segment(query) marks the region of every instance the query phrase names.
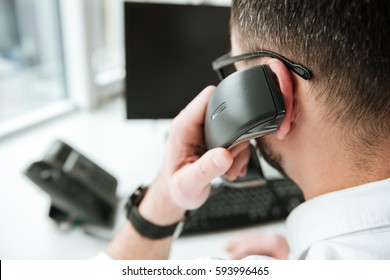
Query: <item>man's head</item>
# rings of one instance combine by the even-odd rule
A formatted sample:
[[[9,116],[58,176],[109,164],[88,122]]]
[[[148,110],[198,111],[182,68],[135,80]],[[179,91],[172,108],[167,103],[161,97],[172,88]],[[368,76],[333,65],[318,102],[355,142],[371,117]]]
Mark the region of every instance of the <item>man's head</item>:
[[[301,167],[307,168],[316,163],[330,165],[325,171],[329,177],[338,173],[332,169],[332,160],[337,160],[341,149],[336,149],[335,145],[339,145],[348,161],[348,168],[356,173],[364,168],[370,173],[374,173],[375,164],[382,155],[389,155],[390,135],[390,80],[387,76],[390,72],[390,5],[388,0],[371,1],[367,0],[352,1],[336,0],[330,1],[286,0],[233,0],[231,21],[233,54],[237,54],[262,50],[269,50],[280,54],[295,62],[308,67],[314,75],[309,81],[302,80],[290,71],[286,72],[282,64],[274,59],[259,61],[270,65],[277,77],[286,102],[286,119],[277,133],[261,140],[266,147],[264,152],[285,170],[287,174],[300,183],[305,184]],[[348,182],[343,185],[339,181],[334,188],[349,187]],[[321,173],[318,166],[313,166],[315,173]],[[247,61],[248,65],[259,62]],[[301,165],[299,161],[308,163]],[[295,148],[300,150],[290,151]]]

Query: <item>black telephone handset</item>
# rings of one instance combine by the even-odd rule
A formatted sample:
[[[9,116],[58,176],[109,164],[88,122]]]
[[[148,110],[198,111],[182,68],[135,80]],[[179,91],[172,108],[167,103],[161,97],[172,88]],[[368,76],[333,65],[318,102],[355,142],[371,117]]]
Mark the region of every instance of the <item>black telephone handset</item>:
[[[268,65],[260,65],[241,71],[235,72],[224,79],[217,87],[209,102],[205,116],[204,129],[205,142],[207,150],[217,147],[230,148],[242,142],[263,136],[277,130],[285,115],[285,108],[282,94],[280,90],[275,76]],[[245,185],[245,177],[240,179],[240,186]],[[236,186],[235,182],[229,182],[225,181],[225,183],[231,186]]]
[[[270,68],[266,65],[260,65],[246,70],[236,72],[227,77],[220,83],[212,96],[207,108],[205,119],[205,142],[207,149],[218,147],[230,148],[239,143],[268,134],[276,130],[279,126],[285,114],[285,108],[282,95],[275,77]]]

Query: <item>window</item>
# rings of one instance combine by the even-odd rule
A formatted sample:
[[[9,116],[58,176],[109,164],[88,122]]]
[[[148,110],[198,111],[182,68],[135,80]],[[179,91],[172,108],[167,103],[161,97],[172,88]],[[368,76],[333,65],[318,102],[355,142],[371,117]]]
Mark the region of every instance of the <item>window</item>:
[[[123,88],[124,71],[123,36],[123,4],[121,0],[92,0],[88,1],[72,0],[0,0],[0,137],[77,108],[84,109],[91,109],[104,102],[107,96],[121,92]]]
[[[29,1],[21,0],[0,0],[0,124],[41,107],[66,98],[66,91],[64,75],[64,63],[63,59],[58,5],[58,1],[46,0]]]

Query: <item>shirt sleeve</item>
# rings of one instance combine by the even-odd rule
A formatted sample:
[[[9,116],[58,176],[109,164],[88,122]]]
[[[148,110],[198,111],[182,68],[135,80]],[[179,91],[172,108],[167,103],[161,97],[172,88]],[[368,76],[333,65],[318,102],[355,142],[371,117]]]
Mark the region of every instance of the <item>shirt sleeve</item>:
[[[114,260],[105,252],[100,252],[98,255],[97,254],[93,260]]]

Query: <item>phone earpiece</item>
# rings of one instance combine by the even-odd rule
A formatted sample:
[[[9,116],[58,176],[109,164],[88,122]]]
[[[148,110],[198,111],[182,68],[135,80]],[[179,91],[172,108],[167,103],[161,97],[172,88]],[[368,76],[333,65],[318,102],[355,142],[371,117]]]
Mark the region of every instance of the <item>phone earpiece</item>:
[[[230,148],[239,143],[266,135],[276,130],[279,126],[285,114],[285,108],[281,91],[280,90],[276,78],[270,68],[266,65],[260,65],[245,70],[236,72],[230,75],[220,83],[210,100],[207,109],[205,117],[205,126],[204,131],[206,147],[209,149],[217,147],[221,147]]]

